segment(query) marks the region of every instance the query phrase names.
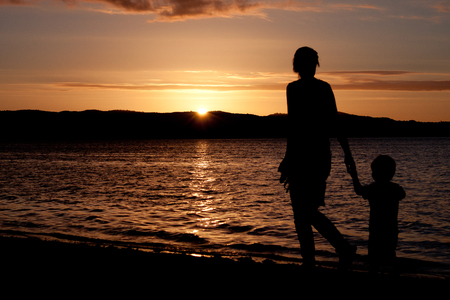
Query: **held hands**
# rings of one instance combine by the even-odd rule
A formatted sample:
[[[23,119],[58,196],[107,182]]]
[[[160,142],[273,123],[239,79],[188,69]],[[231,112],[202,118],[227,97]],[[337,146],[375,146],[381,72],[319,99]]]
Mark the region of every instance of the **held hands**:
[[[345,163],[347,168],[347,171],[351,176],[353,182],[353,186],[356,194],[359,195],[363,194],[362,193],[361,188],[362,190],[362,187],[358,178],[357,170],[356,169],[356,165],[351,155],[350,153],[350,155],[346,155],[345,159]]]
[[[347,169],[348,172],[351,176],[356,194],[360,195],[361,193],[361,184],[360,184],[356,168],[356,165],[351,155],[345,157],[345,162]]]
[[[353,177],[357,176],[356,167],[356,165],[353,158],[351,154],[346,154],[345,157],[345,163],[347,170],[348,173]]]

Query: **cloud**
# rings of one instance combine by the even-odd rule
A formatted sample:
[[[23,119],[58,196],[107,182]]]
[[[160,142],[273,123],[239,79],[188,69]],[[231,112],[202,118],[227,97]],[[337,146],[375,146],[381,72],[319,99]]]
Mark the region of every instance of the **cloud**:
[[[340,84],[332,85],[334,90],[369,90],[376,91],[374,90],[382,91],[380,90],[387,91],[450,91],[450,81],[391,81],[373,80],[366,82],[357,82],[344,84]]]
[[[343,10],[347,10],[354,11],[363,9],[380,10],[376,6],[370,5],[355,5],[335,3],[328,4],[321,1],[307,0],[302,1],[292,0],[55,0],[55,2],[62,2],[71,7],[75,7],[79,4],[84,4],[77,7],[83,9],[87,9],[105,13],[144,13],[153,14],[154,18],[148,22],[168,22],[190,19],[208,18],[217,17],[230,17],[248,15],[267,18],[267,14],[262,11],[268,9],[277,9],[297,11],[324,12],[333,12]],[[24,5],[39,4],[45,0],[0,0],[0,5]],[[94,4],[103,4],[104,7],[100,8]]]
[[[227,17],[235,15],[250,14],[265,15],[260,12],[259,8],[263,7],[266,1],[244,0],[57,0],[54,2],[62,2],[69,6],[74,7],[78,4],[85,4],[81,8],[86,9],[86,4],[92,4],[88,9],[106,13],[150,13],[155,15],[155,21],[165,21],[182,20],[192,18],[223,17]],[[0,0],[0,5],[36,5],[45,1],[37,0]],[[95,3],[109,6],[112,10],[96,7],[92,7]],[[280,2],[278,1],[267,1],[270,2]]]
[[[398,75],[417,74],[414,72],[406,71],[386,70],[377,70],[375,71],[340,71],[326,72],[325,74],[350,76],[355,75],[370,75],[381,76]]]
[[[145,11],[154,11],[154,7],[153,2],[155,1],[147,0],[96,0],[98,1],[93,0],[96,2],[105,2],[117,7],[124,9],[128,11],[144,12]]]
[[[199,78],[192,78],[191,82],[187,83],[168,82],[153,84],[106,84],[71,82],[66,82],[53,84],[59,88],[72,89],[107,89],[145,91],[172,90],[204,90],[225,92],[236,91],[265,90],[276,90],[281,91],[286,89],[287,83],[293,79],[283,74],[252,73],[247,75],[238,74],[217,75],[217,83],[209,83]],[[425,80],[430,75],[436,76],[436,74],[429,74],[401,71],[339,71],[335,72],[320,73],[319,77],[329,82],[334,90],[387,91],[450,91],[450,81],[443,78],[450,76],[447,74],[438,74],[439,80],[435,79]],[[414,80],[415,75],[418,79]],[[214,80],[210,77],[210,81]]]
[[[330,83],[335,90],[373,90],[396,91],[450,91],[450,80],[423,80],[429,76],[437,76],[441,79],[448,78],[448,74],[434,74],[420,73],[405,71],[382,71],[341,71],[322,73],[326,76],[330,77]],[[415,77],[419,79],[414,79]]]
[[[360,9],[364,9],[377,10],[382,11],[386,9],[379,7],[378,7],[374,5],[364,4],[354,5],[350,4],[336,3],[337,4],[332,4],[328,7],[335,9],[333,10],[345,10],[356,11]]]
[[[206,0],[193,0],[189,1],[177,0],[170,0],[165,3],[167,5],[158,6],[154,11],[157,17],[155,21],[174,21],[195,18],[222,17],[230,17],[236,15],[250,14],[264,16],[264,15],[260,10],[260,3],[247,0],[214,0],[210,1]]]
[[[231,91],[254,90],[280,90],[285,89],[286,85],[274,83],[270,84],[260,84],[256,85],[250,84],[245,85],[227,84],[157,84],[139,85],[117,84],[101,84],[83,83],[74,82],[70,83],[61,83],[55,84],[55,86],[67,89],[111,89],[124,90],[147,91],[170,90],[198,90],[221,91]]]
[[[450,13],[450,1],[444,1],[442,2],[437,4],[433,6],[437,11],[444,13]]]
[[[21,0],[0,0],[0,5],[18,5],[29,4],[27,3],[31,1]]]

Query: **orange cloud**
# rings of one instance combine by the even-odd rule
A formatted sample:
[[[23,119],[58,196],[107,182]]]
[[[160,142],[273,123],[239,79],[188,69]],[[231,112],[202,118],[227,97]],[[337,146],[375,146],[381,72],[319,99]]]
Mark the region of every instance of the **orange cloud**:
[[[217,1],[213,1],[197,0],[191,1],[171,0],[168,6],[164,6],[159,9],[159,15],[164,17],[185,16],[200,15],[204,15],[218,13],[228,13],[231,11],[237,11],[244,12],[248,9],[258,5],[246,0],[228,1],[221,0]]]
[[[323,74],[331,77],[330,82],[334,90],[383,90],[406,91],[446,91],[450,90],[450,80],[422,80],[425,78],[432,75],[436,76],[436,74],[431,74],[402,71],[340,71],[336,72],[328,72]],[[437,74],[441,78],[448,77],[448,74]],[[415,76],[421,79],[410,79]]]
[[[433,6],[436,9],[440,12],[446,13],[450,13],[450,1],[444,1],[440,3]]]
[[[391,79],[392,76],[417,74],[412,72],[398,71],[365,71],[361,72],[336,72],[320,73],[325,77],[330,77],[326,79],[331,85],[334,90],[346,90],[401,91],[450,91],[450,80],[409,80]],[[267,90],[285,90],[287,84],[289,80],[272,80],[268,77],[266,82],[258,83],[261,79],[241,76],[239,77],[233,76],[228,78],[228,82],[217,84],[205,84],[201,82],[183,83],[145,84],[144,85],[114,84],[81,83],[77,82],[61,83],[54,84],[58,87],[68,89],[107,89],[130,90],[191,90],[195,89],[200,90],[220,91]]]
[[[379,70],[375,71],[337,71],[324,73],[327,74],[346,75],[350,76],[355,75],[369,75],[382,76],[397,75],[416,74],[416,73],[408,71],[385,70],[384,70]]]
[[[379,80],[377,81],[373,80],[368,82],[357,82],[353,83],[341,84],[332,85],[334,90],[379,90],[404,91],[450,91],[450,81],[385,81]]]
[[[246,0],[160,0],[58,0],[72,6],[78,3],[105,3],[118,9],[130,12],[142,12],[153,13],[162,19],[181,18],[187,18],[197,16],[223,16],[237,14],[242,14],[261,6],[260,1]],[[0,0],[0,5],[13,5],[36,4],[41,0]]]
[[[384,10],[383,8],[377,7],[373,5],[363,4],[359,5],[345,4],[341,4],[337,3],[339,4],[331,4],[330,7],[334,9],[342,10],[346,10],[355,11],[359,9],[363,9],[380,10]]]
[[[23,0],[0,0],[0,5],[19,5],[28,4],[29,1]]]
[[[117,84],[101,84],[79,83],[60,83],[55,85],[59,87],[76,89],[77,88],[100,89],[107,89],[130,90],[146,90],[150,91],[155,90],[200,90],[223,91],[253,90],[281,90],[285,89],[286,85],[282,84],[277,84],[243,85],[222,84],[218,85],[208,84],[159,84],[139,85]]]
[[[102,3],[111,7],[111,10],[91,7],[90,9],[105,13],[147,13],[154,14],[155,18],[149,22],[162,21],[176,21],[189,19],[219,17],[232,17],[238,15],[251,15],[265,18],[264,9],[278,9],[298,11],[327,12],[331,12],[341,10],[380,9],[372,5],[355,5],[334,3],[332,4],[324,4],[320,1],[273,0],[186,0],[55,0],[63,2],[69,6],[74,6],[78,3]],[[0,0],[0,5],[16,5],[37,4],[42,0]]]

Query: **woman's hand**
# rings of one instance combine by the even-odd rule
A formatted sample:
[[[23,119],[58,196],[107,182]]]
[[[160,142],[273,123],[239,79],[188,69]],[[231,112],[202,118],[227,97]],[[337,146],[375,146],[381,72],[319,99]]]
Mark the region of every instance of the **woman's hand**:
[[[356,166],[353,158],[351,154],[352,153],[349,153],[345,155],[345,163],[347,170],[348,173],[350,174],[354,174],[356,171]]]
[[[290,179],[288,175],[284,172],[282,172],[280,178],[280,183],[284,184],[284,187],[287,193],[289,191],[289,187]]]
[[[277,171],[281,173],[279,181],[280,183],[284,184],[284,187],[286,190],[287,193],[289,191],[289,187],[290,179],[288,174],[287,163],[286,159],[282,159],[284,160],[280,163],[280,165]]]

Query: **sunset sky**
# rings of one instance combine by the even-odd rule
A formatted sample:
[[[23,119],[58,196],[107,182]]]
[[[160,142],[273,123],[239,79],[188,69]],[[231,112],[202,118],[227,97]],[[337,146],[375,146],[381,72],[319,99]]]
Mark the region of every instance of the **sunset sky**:
[[[285,88],[289,82],[298,79],[292,69],[292,58],[296,48],[310,46],[319,52],[320,65],[316,77],[329,82],[334,90],[339,110],[347,113],[400,120],[435,121],[450,121],[450,1],[419,0],[415,1],[370,0],[364,1],[225,0],[0,0],[0,110],[36,109],[50,111],[113,110],[117,109],[150,112],[196,111],[202,109],[262,115],[286,112]]]

